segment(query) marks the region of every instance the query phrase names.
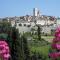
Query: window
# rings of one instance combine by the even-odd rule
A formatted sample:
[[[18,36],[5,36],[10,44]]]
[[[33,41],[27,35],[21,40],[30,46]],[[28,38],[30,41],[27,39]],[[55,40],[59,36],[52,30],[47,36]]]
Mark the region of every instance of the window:
[[[26,24],[23,25],[26,26]]]
[[[15,21],[18,23],[19,23],[19,20]]]
[[[27,27],[30,27],[32,25],[27,25]]]
[[[19,24],[19,26],[22,26],[22,24]]]

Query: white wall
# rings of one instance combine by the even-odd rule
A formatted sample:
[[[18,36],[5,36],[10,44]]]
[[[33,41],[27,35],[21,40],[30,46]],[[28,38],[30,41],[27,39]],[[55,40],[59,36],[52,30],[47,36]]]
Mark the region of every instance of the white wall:
[[[42,28],[42,32],[47,33],[51,33],[51,28],[46,26],[45,26],[43,27]]]
[[[27,22],[23,23],[17,23],[16,27],[19,31],[19,33],[28,32],[30,32],[32,27],[33,26],[34,26],[33,22],[32,24]],[[22,24],[22,26],[19,26],[19,24]],[[31,25],[29,28],[28,25]],[[26,26],[23,25],[26,24]]]
[[[44,25],[45,23],[45,21],[43,20],[38,20],[37,19],[36,24]]]
[[[15,21],[11,21],[12,28],[15,24]]]

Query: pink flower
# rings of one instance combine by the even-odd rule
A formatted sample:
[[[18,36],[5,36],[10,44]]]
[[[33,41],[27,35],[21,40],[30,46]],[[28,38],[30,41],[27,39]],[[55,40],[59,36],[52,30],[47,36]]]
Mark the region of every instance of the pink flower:
[[[54,43],[50,45],[52,46],[51,47],[54,49],[60,50],[60,44],[56,44]]]
[[[5,41],[1,41],[0,39],[0,45],[8,45]]]
[[[60,37],[57,37],[53,39],[53,43],[55,43],[60,42]]]
[[[8,59],[10,56],[10,52],[8,44],[4,41],[1,41],[0,39],[0,53],[3,58],[4,56],[4,59],[2,60],[8,60]]]
[[[51,53],[48,55],[52,58],[58,58],[59,56],[59,55],[56,51],[55,53]]]
[[[56,32],[58,33],[55,33],[55,37],[60,37],[60,32]]]
[[[57,39],[55,37],[53,40],[53,43],[56,43],[57,41]]]
[[[55,32],[59,32],[60,31],[60,27],[57,27]]]
[[[60,27],[58,27],[55,32],[55,38],[53,40],[53,44],[52,42],[51,46],[53,50],[54,48],[57,52],[54,52],[54,50],[53,51],[52,53],[49,53],[49,55],[52,59],[56,58],[55,59],[60,57],[60,31]],[[57,51],[58,49],[59,51]]]
[[[56,49],[56,44],[54,43],[50,45],[52,46],[51,47],[54,49]]]
[[[54,53],[49,53],[50,58],[55,58],[55,59],[60,57],[60,52],[52,52]]]
[[[60,44],[56,44],[56,47],[59,51],[60,49]]]
[[[60,52],[57,52],[59,57],[60,57]]]
[[[4,54],[4,58],[9,58],[10,56],[10,54]]]
[[[60,37],[60,27],[58,27],[55,32],[55,37]]]

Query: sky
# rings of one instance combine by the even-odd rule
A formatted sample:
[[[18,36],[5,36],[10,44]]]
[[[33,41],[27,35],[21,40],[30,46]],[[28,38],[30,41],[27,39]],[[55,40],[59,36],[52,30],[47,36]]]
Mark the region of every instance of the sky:
[[[28,14],[29,15],[33,15],[33,8],[38,8],[40,11],[41,15],[45,15],[54,16],[60,16],[60,0],[0,0],[0,17],[6,17],[19,16],[23,16]]]

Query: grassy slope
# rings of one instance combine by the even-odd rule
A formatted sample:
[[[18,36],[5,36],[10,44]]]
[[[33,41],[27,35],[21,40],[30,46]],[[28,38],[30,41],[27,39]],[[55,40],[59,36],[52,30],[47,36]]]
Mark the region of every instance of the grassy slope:
[[[47,46],[38,47],[36,46],[32,46],[31,49],[32,52],[42,53],[42,54],[47,56],[49,51],[49,45],[45,45]]]
[[[42,54],[47,56],[49,51],[49,47],[51,47],[49,45],[41,46],[40,45],[42,44],[37,43],[39,44],[35,43],[35,45],[31,45],[30,48],[31,51],[33,52],[42,53]],[[42,38],[47,39],[48,39],[48,43],[51,38],[51,41],[54,37],[53,36],[49,36],[45,37],[47,36],[42,36]],[[36,37],[35,35],[34,37]]]
[[[30,44],[30,50],[32,55],[32,52],[34,52],[42,54],[45,56],[48,56],[49,48],[51,46],[47,45],[43,46],[40,46],[39,42],[38,44],[36,44],[32,42],[31,42],[33,45]],[[42,38],[49,42],[52,42],[52,39],[55,37],[53,36],[41,36]],[[37,35],[32,36],[35,40],[37,37]],[[29,43],[30,43],[30,42],[29,41]],[[35,45],[34,46],[34,44],[35,44]],[[37,45],[38,45],[38,46],[37,47]],[[48,60],[48,59],[47,58],[47,60]]]

